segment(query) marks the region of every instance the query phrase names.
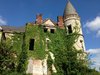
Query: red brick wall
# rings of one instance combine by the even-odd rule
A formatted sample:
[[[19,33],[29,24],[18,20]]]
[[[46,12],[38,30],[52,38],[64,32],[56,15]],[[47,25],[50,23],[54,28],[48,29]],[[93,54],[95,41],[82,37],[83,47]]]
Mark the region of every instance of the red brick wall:
[[[42,24],[43,20],[42,19],[42,14],[38,14],[37,16],[36,14],[36,24]]]
[[[64,28],[63,19],[63,17],[61,16],[59,16],[57,17],[58,25],[60,28]]]

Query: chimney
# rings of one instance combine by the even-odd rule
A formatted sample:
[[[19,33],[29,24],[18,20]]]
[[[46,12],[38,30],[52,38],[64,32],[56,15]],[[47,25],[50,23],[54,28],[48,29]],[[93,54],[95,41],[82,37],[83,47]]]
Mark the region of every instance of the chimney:
[[[57,22],[59,23],[57,23],[60,28],[63,29],[64,29],[63,18],[62,16],[58,16],[57,18]]]
[[[42,19],[42,14],[37,14],[36,17],[36,24],[42,24],[43,20]]]

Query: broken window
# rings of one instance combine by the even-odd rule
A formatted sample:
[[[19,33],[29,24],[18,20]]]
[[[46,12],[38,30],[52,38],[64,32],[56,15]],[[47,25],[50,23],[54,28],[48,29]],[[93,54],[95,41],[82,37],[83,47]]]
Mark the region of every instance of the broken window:
[[[34,50],[34,44],[35,40],[34,39],[30,39],[29,46],[29,50]]]
[[[44,32],[47,32],[47,28],[44,28]]]
[[[70,24],[68,27],[68,30],[69,34],[72,33],[72,28]]]
[[[52,29],[50,31],[51,33],[55,33],[53,32],[56,30]]]

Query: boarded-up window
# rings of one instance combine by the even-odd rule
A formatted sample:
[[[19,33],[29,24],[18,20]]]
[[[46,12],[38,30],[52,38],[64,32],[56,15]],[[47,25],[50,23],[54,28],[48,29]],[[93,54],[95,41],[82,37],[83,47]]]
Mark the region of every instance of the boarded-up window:
[[[56,30],[52,29],[50,31],[51,33],[55,33],[53,32]]]
[[[69,34],[72,33],[72,28],[70,24],[68,27],[68,30]]]
[[[29,50],[34,50],[34,44],[35,40],[34,39],[30,39],[29,46]]]

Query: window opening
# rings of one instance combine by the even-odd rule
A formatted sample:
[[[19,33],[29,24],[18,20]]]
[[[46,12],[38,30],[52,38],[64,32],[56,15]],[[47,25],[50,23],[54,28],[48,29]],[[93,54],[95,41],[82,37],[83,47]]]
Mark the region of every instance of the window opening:
[[[54,33],[54,29],[51,29],[50,32],[53,33]]]
[[[71,33],[72,33],[72,28],[70,24],[68,27],[68,32]]]
[[[80,40],[80,44],[81,43],[84,41]]]
[[[83,40],[80,40],[81,46],[83,49]]]
[[[44,28],[44,32],[47,32],[47,28]]]
[[[6,40],[6,37],[4,31],[2,34],[2,40]]]
[[[34,39],[30,39],[29,46],[29,50],[34,50],[34,44],[35,40]]]

